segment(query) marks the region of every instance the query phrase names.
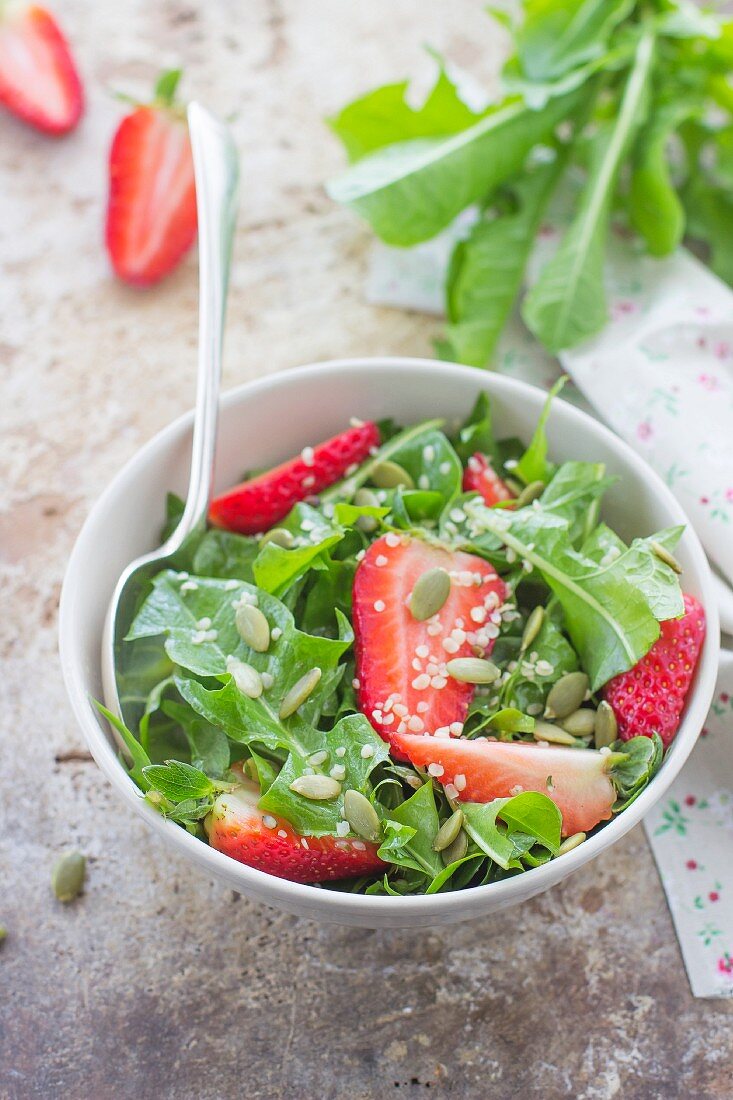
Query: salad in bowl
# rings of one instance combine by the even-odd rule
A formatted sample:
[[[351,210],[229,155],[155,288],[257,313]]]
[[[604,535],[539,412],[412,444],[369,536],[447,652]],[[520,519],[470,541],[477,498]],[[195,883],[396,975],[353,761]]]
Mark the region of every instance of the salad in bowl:
[[[554,464],[545,432],[552,394],[528,445],[499,431],[483,392],[461,424],[435,419],[407,425],[354,419],[335,437],[312,444],[274,468],[254,471],[212,501],[209,529],[189,538],[173,568],[159,573],[141,600],[120,655],[118,686],[126,725],[105,710],[125,743],[128,772],[151,807],[209,845],[243,864],[295,882],[372,895],[435,894],[492,883],[560,858],[629,806],[653,779],[677,731],[704,639],[706,618],[698,600],[683,591],[674,550],[681,526],[623,541],[603,520],[603,495],[612,482],[603,465],[583,458]],[[170,496],[167,526],[175,526],[183,504]]]

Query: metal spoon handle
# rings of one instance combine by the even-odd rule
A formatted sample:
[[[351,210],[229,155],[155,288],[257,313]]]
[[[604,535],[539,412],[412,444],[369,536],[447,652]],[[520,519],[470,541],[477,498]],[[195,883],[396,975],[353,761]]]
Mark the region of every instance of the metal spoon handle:
[[[190,477],[185,507],[180,523],[164,550],[170,553],[193,531],[205,524],[212,492],[222,358],[223,335],[231,255],[236,217],[239,174],[237,153],[228,129],[199,103],[193,102],[188,106],[188,119],[195,174],[199,244],[199,339],[197,385]]]

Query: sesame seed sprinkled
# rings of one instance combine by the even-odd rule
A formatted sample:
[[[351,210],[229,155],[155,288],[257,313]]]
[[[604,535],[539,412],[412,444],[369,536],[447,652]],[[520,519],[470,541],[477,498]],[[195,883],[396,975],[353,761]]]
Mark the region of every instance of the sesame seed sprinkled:
[[[433,676],[430,682],[432,687],[437,690],[441,690],[445,687],[447,683],[447,679],[442,676],[437,675]]]
[[[452,799],[456,799],[459,793],[457,787],[452,783],[447,783],[444,788],[445,793],[447,798]]]
[[[407,725],[410,731],[416,733],[422,733],[425,728],[423,720],[417,716],[413,716],[409,718]]]
[[[424,461],[428,463],[434,461],[435,455],[435,448],[431,445],[426,445],[423,449],[422,453]]]
[[[425,701],[421,701],[417,703],[416,709],[417,713],[422,714],[426,713],[429,709],[429,704]]]
[[[360,687],[360,680],[356,677],[352,679],[352,687],[357,691]]]
[[[268,689],[271,688],[274,682],[274,678],[272,674],[265,671],[260,674],[260,678],[261,678],[264,689]]]
[[[450,738],[450,730],[448,726],[443,726],[437,728],[434,732],[434,736],[440,738]]]
[[[311,755],[308,759],[309,764],[315,767],[319,766],[327,760],[328,756],[328,752],[325,750],[319,750]]]
[[[346,748],[342,746],[338,746],[335,751],[335,755],[340,758],[344,757],[346,753]]]
[[[186,580],[180,587],[180,591],[183,592],[196,591],[198,588],[198,584],[194,581],[190,580]]]
[[[418,478],[418,488],[422,490],[428,490],[430,487],[430,480],[426,474],[421,474]]]
[[[387,606],[383,600],[376,600],[373,605],[375,611],[379,613],[383,612]]]
[[[385,537],[385,542],[389,547],[394,548],[400,545],[400,541],[399,536],[393,532],[389,532]]]
[[[388,564],[388,560],[387,556],[381,554],[376,557],[375,562],[376,567],[383,567]]]
[[[364,426],[365,422],[358,417],[352,416],[349,422],[351,427],[360,428]]]
[[[196,622],[196,628],[202,631],[206,631],[210,629],[212,625],[212,620],[208,617],[204,617]]]
[[[350,831],[350,827],[348,822],[344,820],[340,820],[336,826],[336,832],[337,836],[342,837],[348,836]]]
[[[427,627],[427,634],[434,637],[442,633],[443,628],[442,625],[437,621],[435,622],[430,622]]]
[[[288,834],[287,834],[286,830],[282,829],[279,829],[277,835],[281,838],[286,839]]]
[[[441,777],[444,773],[444,768],[441,764],[437,763],[430,763],[427,768],[428,774],[433,777],[437,778]]]
[[[412,681],[412,688],[418,691],[427,689],[430,685],[432,679],[426,673],[422,673]],[[398,711],[395,706],[395,711]]]
[[[366,851],[366,847],[365,843],[359,840],[357,840],[352,842],[352,846],[355,850],[362,851]]]
[[[374,754],[374,750],[373,746],[367,744],[367,745],[362,746],[360,754],[363,759],[368,759],[372,758]]]
[[[329,773],[332,778],[336,780],[341,781],[345,778],[346,772],[346,767],[342,764],[337,764],[331,768]]]
[[[282,635],[282,629],[278,627],[274,627],[271,632],[271,640],[277,641]]]
[[[315,485],[316,481],[315,477],[312,475],[308,475],[304,477],[302,483],[304,488],[311,488]]]
[[[235,579],[231,579],[225,582],[224,589],[227,591],[232,591],[238,588],[240,582]]]
[[[361,562],[364,559],[366,551],[363,549],[359,551],[358,551],[356,555],[355,556],[357,561]]]
[[[459,773],[454,776],[453,783],[459,793],[465,790],[467,783],[466,777],[464,773]]]
[[[266,828],[270,829],[274,829],[277,825],[277,821],[275,817],[267,814],[263,816],[263,823]]]
[[[395,719],[395,715],[391,713],[383,714],[381,725],[392,725]]]
[[[307,839],[308,838],[302,837],[301,840],[301,844],[303,848],[307,850],[309,849],[309,845]]]
[[[470,614],[470,618],[476,623],[480,624],[485,622],[488,613],[485,607],[478,606],[471,609]]]
[[[416,653],[417,657],[422,658],[427,658],[429,655],[429,646],[422,644],[424,645],[419,645],[416,649]]]

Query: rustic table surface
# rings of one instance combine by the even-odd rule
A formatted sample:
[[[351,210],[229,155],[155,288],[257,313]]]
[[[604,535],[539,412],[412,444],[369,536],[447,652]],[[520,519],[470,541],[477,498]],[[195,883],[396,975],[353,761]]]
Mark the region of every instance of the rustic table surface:
[[[431,71],[420,44],[430,42],[484,80],[490,80],[506,43],[477,0],[369,0],[244,0],[70,1],[60,6],[88,85],[88,112],[78,132],[62,142],[46,141],[3,117],[0,121],[1,342],[0,679],[0,921],[9,932],[0,949],[0,1097],[17,1098],[257,1097],[374,1098],[431,1094],[471,1098],[730,1097],[733,1002],[696,1001],[691,996],[661,887],[641,828],[558,888],[517,910],[447,929],[379,933],[319,926],[252,904],[172,859],[118,801],[87,754],[66,702],[56,652],[57,601],[67,556],[88,509],[110,478],[146,439],[191,404],[195,365],[197,280],[194,256],[160,288],[138,293],[112,281],[101,245],[106,151],[120,108],[109,87],[144,91],[160,66],[183,63],[186,91],[232,119],[243,162],[243,198],[232,287],[225,375],[227,385],[308,361],[352,354],[429,354],[436,325],[426,318],[369,307],[362,296],[369,234],[326,198],[321,184],[342,159],[322,120],[350,96],[378,82]],[[65,908],[52,897],[49,873],[57,852],[76,846],[90,857],[86,894]]]

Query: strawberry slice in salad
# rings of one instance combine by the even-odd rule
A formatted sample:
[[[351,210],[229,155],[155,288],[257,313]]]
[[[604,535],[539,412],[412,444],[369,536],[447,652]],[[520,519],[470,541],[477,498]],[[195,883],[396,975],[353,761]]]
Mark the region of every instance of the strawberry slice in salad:
[[[177,569],[161,572],[142,601],[121,653],[131,774],[150,804],[224,854],[247,865],[296,882],[395,897],[491,883],[565,854],[631,804],[653,780],[688,698],[704,638],[704,609],[680,588],[676,527],[627,544],[602,521],[600,500],[608,482],[599,463],[579,459],[553,466],[543,432],[550,401],[520,462],[523,482],[546,487],[529,505],[514,499],[497,473],[519,449],[516,440],[494,440],[490,411],[483,397],[455,434],[437,419],[405,427],[364,421],[219,495],[211,506],[211,528],[193,536]],[[158,685],[139,673],[159,667]],[[182,757],[159,763],[176,745]]]
[[[397,735],[405,732],[461,734],[475,685],[452,677],[448,670],[450,661],[462,658],[489,655],[499,631],[506,588],[491,564],[474,555],[451,551],[405,534],[389,533],[373,542],[355,572],[353,603],[359,707],[382,736],[397,748]],[[422,578],[429,585],[431,578],[445,589],[444,601],[427,618],[415,617],[415,591]]]
[[[213,500],[210,509],[210,520],[213,525],[244,534],[255,534],[267,531],[287,516],[295,504],[307,498],[316,496],[348,474],[350,470],[368,458],[370,454],[379,444],[379,430],[374,422],[364,422],[350,428],[314,447],[307,447],[297,456],[222,493]]]

